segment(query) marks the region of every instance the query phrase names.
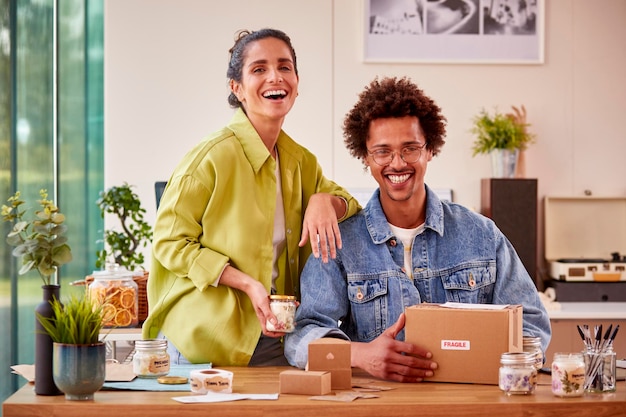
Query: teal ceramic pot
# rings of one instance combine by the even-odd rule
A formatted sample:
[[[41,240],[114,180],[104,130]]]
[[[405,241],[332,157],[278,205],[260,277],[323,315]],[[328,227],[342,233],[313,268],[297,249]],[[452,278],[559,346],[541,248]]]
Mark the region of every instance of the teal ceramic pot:
[[[86,345],[77,345],[53,343],[53,374],[54,382],[59,389],[65,393],[66,400],[93,400],[95,392],[103,386],[105,379],[106,355],[106,348],[105,343],[101,343]]]

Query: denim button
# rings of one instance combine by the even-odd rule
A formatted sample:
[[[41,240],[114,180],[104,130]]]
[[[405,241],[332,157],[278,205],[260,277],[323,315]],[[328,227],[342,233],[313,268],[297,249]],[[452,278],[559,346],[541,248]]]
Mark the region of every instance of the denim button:
[[[470,273],[469,278],[469,286],[473,288],[476,284],[476,282],[473,276],[474,275]]]
[[[356,297],[358,300],[362,300],[364,297],[364,296],[360,288],[357,289],[357,293]]]

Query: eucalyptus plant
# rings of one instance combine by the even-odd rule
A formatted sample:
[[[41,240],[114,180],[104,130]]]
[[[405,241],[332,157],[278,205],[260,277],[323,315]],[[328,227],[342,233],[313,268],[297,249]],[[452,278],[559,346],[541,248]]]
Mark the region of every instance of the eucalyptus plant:
[[[39,203],[42,209],[35,211],[35,217],[29,220],[25,219],[27,210],[21,208],[25,201],[21,199],[21,194],[19,190],[7,200],[10,205],[3,205],[1,211],[3,221],[13,223],[13,227],[7,236],[6,242],[13,247],[12,255],[18,258],[22,257],[22,266],[19,271],[20,276],[36,268],[45,286],[52,284],[52,278],[60,266],[71,261],[72,257],[71,249],[67,243],[65,217],[53,201],[49,200],[47,190],[41,189]]]
[[[121,230],[107,229],[104,234],[104,248],[97,253],[96,267],[103,268],[108,264],[117,264],[131,271],[137,268],[143,268],[144,256],[138,249],[146,247],[152,238],[152,228],[144,219],[145,211],[138,196],[129,184],[125,183],[120,186],[114,186],[100,193],[100,197],[96,203],[100,209],[103,219],[106,213],[116,216],[119,221]]]
[[[51,300],[52,313],[51,317],[45,317],[37,313],[37,318],[45,331],[49,335],[53,342],[67,344],[94,344],[99,342],[99,336],[103,325],[102,314],[102,304],[98,302],[93,302],[88,292],[86,291],[80,296],[74,293],[71,294],[69,299],[64,303],[57,299]]]
[[[471,132],[476,136],[473,145],[473,155],[482,154],[486,154],[496,149],[518,150],[523,150],[534,141],[535,136],[528,131],[529,124],[526,121],[526,111],[523,104],[520,109],[512,105],[513,113],[503,114],[496,109],[492,116],[484,108],[473,119],[473,125]]]

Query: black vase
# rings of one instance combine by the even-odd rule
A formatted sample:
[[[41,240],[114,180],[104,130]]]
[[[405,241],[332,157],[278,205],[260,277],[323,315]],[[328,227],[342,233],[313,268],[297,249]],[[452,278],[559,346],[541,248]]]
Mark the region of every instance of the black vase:
[[[53,366],[52,362],[53,354],[53,342],[37,318],[37,315],[48,318],[53,316],[51,301],[55,299],[59,299],[60,289],[60,285],[43,285],[43,300],[35,309],[36,316],[35,321],[35,393],[38,395],[59,395],[63,394],[56,385],[53,378]]]

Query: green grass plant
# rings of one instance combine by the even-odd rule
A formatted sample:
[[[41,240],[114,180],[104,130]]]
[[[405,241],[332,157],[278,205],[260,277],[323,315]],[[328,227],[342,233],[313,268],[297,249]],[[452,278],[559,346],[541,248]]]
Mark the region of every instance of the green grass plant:
[[[514,112],[505,114],[501,113],[496,110],[493,114],[489,114],[484,108],[473,119],[473,125],[470,131],[475,135],[475,140],[472,148],[474,157],[478,154],[487,154],[495,149],[520,150],[526,149],[529,144],[533,143],[535,136],[528,132],[527,128],[531,125],[526,122],[526,112],[523,106],[519,109],[513,106]]]
[[[54,299],[51,303],[53,312],[52,317],[43,317],[37,313],[37,318],[45,330],[54,342],[66,344],[93,344],[99,342],[99,337],[102,326],[102,310],[101,303],[93,303],[87,291],[79,295],[75,294],[71,294],[69,298],[63,305],[59,299]]]

